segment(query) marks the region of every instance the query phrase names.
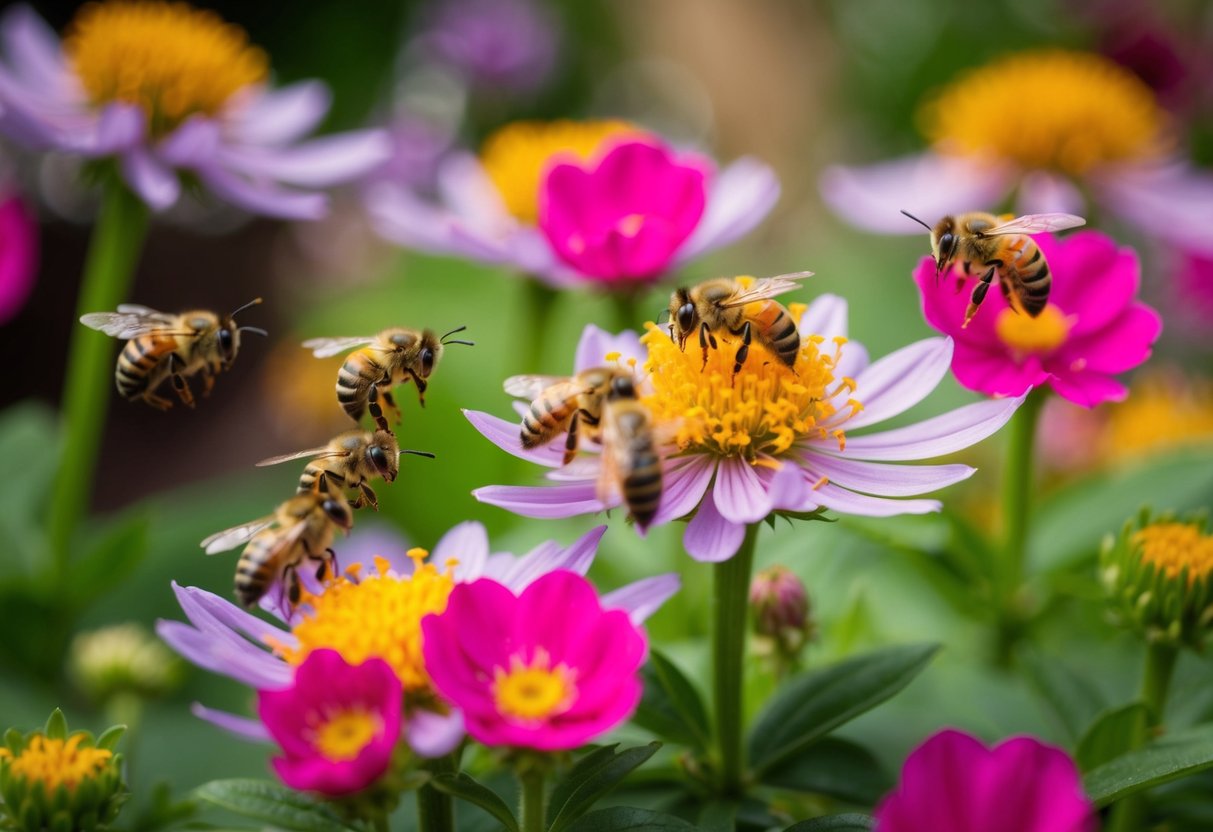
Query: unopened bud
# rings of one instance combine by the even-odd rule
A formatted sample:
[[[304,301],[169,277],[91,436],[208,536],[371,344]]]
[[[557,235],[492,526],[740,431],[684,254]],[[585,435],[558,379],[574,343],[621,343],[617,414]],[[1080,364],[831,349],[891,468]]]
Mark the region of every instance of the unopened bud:
[[[756,633],[762,639],[769,642],[773,650],[789,658],[795,658],[812,637],[814,626],[810,618],[810,602],[803,582],[788,567],[774,566],[757,573],[751,584],[749,598]]]
[[[70,673],[81,689],[95,702],[104,703],[119,694],[134,694],[144,699],[165,694],[177,686],[183,676],[183,667],[178,657],[142,626],[131,622],[79,634],[72,642],[69,657]]]

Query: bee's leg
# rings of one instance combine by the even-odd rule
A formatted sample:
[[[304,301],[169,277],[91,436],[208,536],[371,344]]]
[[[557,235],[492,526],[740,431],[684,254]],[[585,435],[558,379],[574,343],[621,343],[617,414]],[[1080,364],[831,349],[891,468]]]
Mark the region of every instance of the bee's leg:
[[[143,393],[141,397],[146,403],[162,411],[166,411],[172,408],[172,401],[155,394],[149,390]]]
[[[428,383],[414,372],[410,369],[408,372],[417,387],[419,404],[423,407],[425,406],[425,402],[424,395],[428,387]]]
[[[702,322],[700,328],[699,338],[703,359],[703,364],[701,368],[701,373],[706,367],[708,356],[708,348],[717,349],[718,345],[713,333],[709,329],[706,322]]]
[[[337,558],[337,553],[330,547],[325,550],[326,557],[324,559],[324,564],[328,567],[329,573],[334,579],[338,576],[338,572],[339,566]]]
[[[565,450],[562,465],[568,465],[575,457],[578,445],[578,431],[580,419],[580,412],[575,412],[571,419],[565,443]]]
[[[982,275],[974,287],[971,295],[970,302],[966,310],[965,317],[962,328],[966,327],[974,315],[985,298],[997,269],[992,266],[986,273]]]
[[[205,366],[201,371],[203,388],[202,394],[204,398],[210,396],[215,382],[215,376],[210,366]]]
[[[752,339],[752,330],[750,321],[746,321],[741,331],[742,342],[736,353],[734,366],[732,372],[734,377],[739,372],[748,356],[748,352]]]
[[[379,403],[379,393],[377,384],[373,383],[369,386],[368,393],[368,409],[378,428],[384,431],[390,431],[388,422]]]
[[[179,373],[176,365],[185,363],[174,353],[170,353],[168,358],[169,366],[169,371],[174,389],[182,403],[191,408],[195,408],[195,401],[191,390],[184,376]]]
[[[382,392],[383,401],[389,411],[392,415],[395,423],[398,425],[402,423],[402,413],[399,407],[395,402],[391,392],[390,384],[385,386]]]
[[[359,484],[360,493],[354,504],[355,507],[361,507],[367,505],[371,506],[376,511],[378,511],[378,505],[377,496],[370,486],[364,482]]]

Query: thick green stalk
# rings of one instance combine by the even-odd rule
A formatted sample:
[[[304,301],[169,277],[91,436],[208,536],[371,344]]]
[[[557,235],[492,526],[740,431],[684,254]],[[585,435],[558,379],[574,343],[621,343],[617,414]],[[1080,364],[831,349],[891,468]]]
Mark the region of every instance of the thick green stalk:
[[[372,820],[375,832],[390,832],[390,825],[389,820],[386,814],[379,814]]]
[[[454,806],[452,797],[427,784],[420,787],[416,794],[418,814],[419,832],[452,832],[455,828]],[[457,773],[459,768],[457,753],[434,759],[428,762],[426,768],[434,775]]]
[[[547,354],[547,350],[551,343],[549,332],[552,325],[552,316],[559,294],[556,290],[536,278],[526,277],[524,281],[524,307],[525,325],[529,327],[528,336],[520,340],[527,345],[524,356],[524,365],[516,370],[511,367],[511,372],[519,372],[533,374],[553,369],[544,363],[552,359]]]
[[[1034,483],[1034,462],[1036,430],[1042,405],[1045,399],[1045,391],[1038,389],[1032,391],[1011,420],[1004,469],[1002,515],[1004,534],[1003,560],[996,579],[999,589],[999,658],[1005,661],[1019,637],[1024,611],[1019,608],[1018,596],[1026,578],[1027,542],[1029,537]]]
[[[1143,673],[1140,701],[1147,706],[1148,713],[1145,721],[1138,724],[1129,748],[1135,749],[1143,746],[1161,723],[1179,649],[1171,644],[1152,642],[1147,645]],[[1140,792],[1129,796],[1115,804],[1111,812],[1107,832],[1137,832],[1144,828],[1146,809],[1145,795]]]
[[[748,597],[758,525],[751,524],[737,553],[731,558],[714,566],[714,629],[712,635],[716,750],[720,771],[722,796],[741,796],[745,766],[743,746],[743,720],[744,652],[747,634]]]
[[[521,787],[520,810],[521,832],[543,832],[546,828],[546,794],[545,771],[543,767],[537,765],[524,768],[519,774]]]
[[[72,540],[79,521],[86,516],[108,399],[113,387],[113,339],[73,321],[62,406],[62,444],[48,512],[48,539],[57,583],[68,573]],[[109,311],[125,301],[148,227],[148,209],[117,178],[108,183],[90,244],[77,305],[77,316],[90,312]]]
[[[643,326],[646,321],[652,319],[656,312],[651,315],[647,315],[643,303],[647,293],[642,287],[636,287],[613,292],[610,295],[614,308],[618,330],[631,330],[639,333],[643,331]]]

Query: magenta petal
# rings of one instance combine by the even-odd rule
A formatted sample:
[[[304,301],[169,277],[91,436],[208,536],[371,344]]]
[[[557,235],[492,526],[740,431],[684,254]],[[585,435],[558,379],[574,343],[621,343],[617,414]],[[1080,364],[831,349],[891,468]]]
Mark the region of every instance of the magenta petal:
[[[1068,342],[1046,362],[1046,368],[1052,369],[1057,376],[1076,367],[1100,373],[1120,373],[1134,368],[1145,362],[1150,355],[1152,346],[1162,331],[1162,320],[1157,312],[1143,304],[1134,304],[1100,331],[1087,338],[1075,338]]]
[[[993,397],[1012,397],[1021,395],[1034,386],[1039,386],[1050,380],[1051,374],[1043,367],[1040,358],[1031,355],[1021,362],[1004,352],[994,352],[960,342],[955,349],[952,368],[957,381],[967,388]]]
[[[714,498],[707,498],[702,501],[697,512],[688,524],[683,541],[685,550],[692,558],[704,562],[720,562],[728,559],[736,553],[744,538],[746,529],[744,525],[732,522],[723,518],[717,510]]]
[[[38,231],[33,217],[21,198],[16,196],[9,196],[0,203],[0,324],[9,320],[20,311],[32,290],[37,271],[38,259]]]
[[[1071,373],[1064,371],[1052,379],[1050,385],[1057,394],[1068,400],[1084,407],[1091,408],[1105,402],[1123,401],[1128,395],[1127,388],[1110,376],[1093,372]]]

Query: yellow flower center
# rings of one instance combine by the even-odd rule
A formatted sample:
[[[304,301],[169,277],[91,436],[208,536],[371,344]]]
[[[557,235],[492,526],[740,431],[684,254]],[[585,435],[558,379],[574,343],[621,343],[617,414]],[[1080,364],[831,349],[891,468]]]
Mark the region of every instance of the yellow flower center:
[[[114,102],[137,104],[147,113],[153,135],[163,135],[194,114],[215,115],[233,94],[266,78],[269,60],[263,51],[248,44],[246,32],[209,11],[194,9],[184,3],[111,1],[82,6],[70,25],[64,41],[65,53],[91,100],[98,105]]]
[[[313,745],[327,760],[334,762],[342,762],[355,759],[359,754],[381,731],[383,727],[382,720],[378,714],[360,707],[355,707],[335,714],[322,716],[317,713],[314,717],[317,724],[310,738]]]
[[[1162,522],[1147,526],[1134,534],[1133,542],[1139,549],[1142,562],[1153,566],[1169,578],[1176,578],[1186,570],[1189,585],[1213,572],[1213,536],[1204,534],[1194,525],[1177,522]]]
[[[1164,449],[1213,442],[1213,384],[1166,375],[1154,374],[1134,383],[1129,397],[1123,402],[1109,408],[1107,425],[1103,439],[1106,454],[1122,458]]]
[[[52,739],[40,735],[33,737],[25,749],[10,760],[9,771],[11,777],[20,777],[43,784],[47,794],[52,794],[59,786],[64,785],[70,790],[74,790],[79,783],[94,776],[103,770],[112,758],[110,750],[79,746],[85,735],[77,734],[65,739]]]
[[[696,337],[689,340],[684,353],[666,331],[651,323],[641,340],[648,348],[647,368],[654,392],[643,400],[658,422],[676,425],[675,441],[683,451],[705,451],[722,456],[739,456],[752,460],[759,454],[777,455],[787,451],[793,443],[804,438],[834,436],[842,448],[846,438],[842,428],[821,426],[837,413],[830,399],[843,388],[853,391],[854,381],[848,378],[835,381],[834,371],[846,339],[836,338],[832,350],[823,350],[824,338],[818,335],[803,337],[794,368],[790,368],[756,341],[752,341],[746,362],[734,378],[732,371],[740,337],[724,332],[715,332],[719,349],[708,349],[706,368]],[[848,418],[863,408],[854,398],[847,400]],[[797,322],[804,311],[803,305],[793,303],[789,308]]]
[[[291,631],[299,642],[295,648],[272,644],[287,662],[298,666],[314,650],[326,648],[337,650],[348,664],[357,665],[375,657],[386,661],[397,674],[406,693],[428,690],[430,682],[422,651],[421,620],[430,613],[439,614],[445,610],[454,582],[449,566],[443,573],[425,561],[426,550],[414,549],[408,553],[416,566],[411,576],[393,574],[384,558],[375,558],[376,573],[360,577],[356,572],[328,580],[322,594],[304,594],[304,615]]]
[[[1001,310],[995,322],[996,334],[1009,349],[1021,356],[1048,353],[1065,343],[1073,322],[1055,305],[1049,303],[1036,318],[1007,307]]]
[[[495,668],[492,692],[498,712],[504,716],[525,722],[535,722],[559,714],[568,708],[575,696],[575,672],[561,664],[551,668],[550,658],[544,650],[537,650],[533,659],[528,663],[518,656],[512,657],[509,670],[499,667]]]
[[[489,177],[499,192],[509,213],[524,223],[534,225],[537,221],[539,188],[549,165],[558,160],[586,161],[608,143],[629,135],[642,135],[638,128],[622,120],[583,121],[559,120],[550,122],[520,121],[506,125],[489,136],[482,147],[481,162]]]
[[[1136,160],[1163,152],[1164,115],[1149,87],[1132,72],[1099,55],[1058,50],[1041,50],[1009,55],[972,71],[944,89],[924,105],[919,115],[924,134],[943,153],[986,154],[1032,169],[1052,169],[1068,175],[1081,175],[1099,164]]]

